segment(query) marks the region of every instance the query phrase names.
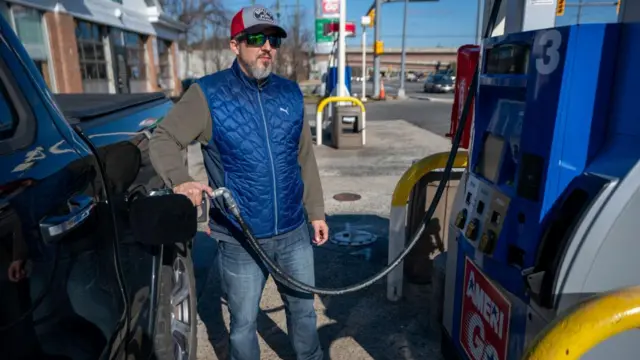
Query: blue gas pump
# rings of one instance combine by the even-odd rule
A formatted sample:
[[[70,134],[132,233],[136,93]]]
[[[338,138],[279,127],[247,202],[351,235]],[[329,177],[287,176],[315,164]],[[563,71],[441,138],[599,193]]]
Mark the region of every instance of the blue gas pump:
[[[338,74],[337,67],[329,67],[326,78],[325,96],[330,96],[337,84],[338,78]],[[345,66],[345,85],[350,95],[351,93],[351,80],[352,68],[349,66]]]
[[[453,210],[448,244],[443,316],[443,353],[476,360],[487,359],[498,360],[519,359],[526,345],[536,333],[531,330],[548,320],[549,315],[559,310],[559,297],[562,290],[561,272],[574,230],[581,216],[611,181],[625,175],[636,163],[640,154],[640,123],[637,117],[629,79],[640,74],[634,67],[640,59],[640,41],[639,24],[583,24],[526,32],[487,39],[484,44],[473,128],[469,173]]]

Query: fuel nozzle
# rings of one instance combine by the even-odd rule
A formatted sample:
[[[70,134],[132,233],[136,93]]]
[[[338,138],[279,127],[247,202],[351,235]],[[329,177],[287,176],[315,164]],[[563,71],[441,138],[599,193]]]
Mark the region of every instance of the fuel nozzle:
[[[219,197],[223,197],[226,202],[226,206],[229,211],[236,217],[240,217],[240,211],[238,206],[230,191],[226,187],[221,187],[214,190],[212,196],[208,196],[206,192],[203,193],[202,201],[200,206],[199,213],[198,222],[204,222],[208,221],[207,216],[206,208],[207,204],[206,199],[208,197],[212,200]]]
[[[211,198],[213,199],[217,197],[222,196],[226,202],[228,210],[236,217],[240,216],[240,211],[238,206],[230,191],[226,187],[221,187],[214,190]]]

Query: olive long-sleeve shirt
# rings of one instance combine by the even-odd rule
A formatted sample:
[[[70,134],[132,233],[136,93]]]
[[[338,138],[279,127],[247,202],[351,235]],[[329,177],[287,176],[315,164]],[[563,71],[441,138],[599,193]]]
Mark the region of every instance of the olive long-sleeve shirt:
[[[192,84],[163,120],[155,131],[150,143],[150,156],[153,166],[168,186],[172,187],[190,181],[199,181],[191,176],[184,157],[184,150],[195,141],[206,145],[212,138],[213,122],[207,101],[202,90],[198,84]],[[301,174],[304,185],[303,203],[310,221],[325,220],[323,191],[313,147],[311,131],[308,122],[304,121],[298,149],[298,162],[301,168]]]

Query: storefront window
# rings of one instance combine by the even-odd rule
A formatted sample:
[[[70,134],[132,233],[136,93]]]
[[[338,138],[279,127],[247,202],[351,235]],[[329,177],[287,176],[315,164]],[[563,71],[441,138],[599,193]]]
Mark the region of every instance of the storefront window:
[[[16,32],[20,39],[24,44],[45,46],[42,24],[42,15],[37,9],[23,7],[23,6],[14,5],[11,7],[13,14],[16,28]]]
[[[127,62],[129,69],[129,75],[132,80],[146,80],[145,46],[144,40],[142,36],[131,32],[126,32],[124,38],[127,55]]]
[[[107,63],[102,38],[104,33],[104,29],[98,25],[82,21],[77,21],[76,33],[80,65],[83,80],[107,80]]]
[[[10,8],[7,9],[6,5],[1,7],[3,14],[11,25],[10,14],[13,14],[13,20],[14,30],[19,38],[49,87],[52,88],[51,77],[49,69],[49,50],[44,35],[43,14],[39,10],[14,4],[10,4]]]
[[[170,49],[171,44],[169,41],[158,39],[157,44],[158,53],[159,59],[159,74],[158,78],[161,86],[164,91],[169,91],[173,89],[172,80],[171,70]]]

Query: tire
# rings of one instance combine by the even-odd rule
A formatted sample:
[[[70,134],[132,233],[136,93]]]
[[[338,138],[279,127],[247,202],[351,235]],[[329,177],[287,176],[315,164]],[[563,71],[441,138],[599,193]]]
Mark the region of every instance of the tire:
[[[158,295],[154,344],[157,360],[181,360],[196,359],[197,347],[197,297],[195,285],[195,276],[191,254],[191,244],[176,244],[174,248],[165,247],[165,258],[169,261],[164,261],[160,270],[158,286]],[[179,316],[183,319],[173,319]]]

